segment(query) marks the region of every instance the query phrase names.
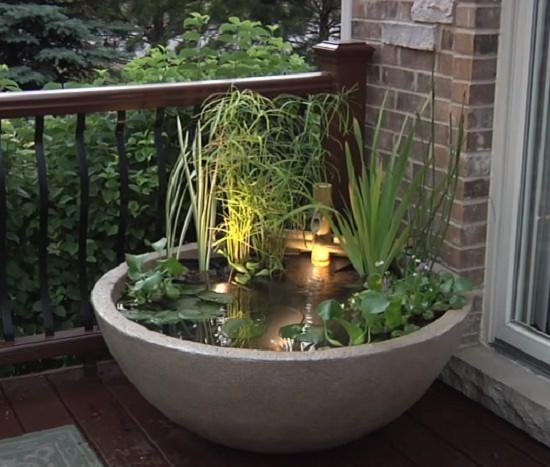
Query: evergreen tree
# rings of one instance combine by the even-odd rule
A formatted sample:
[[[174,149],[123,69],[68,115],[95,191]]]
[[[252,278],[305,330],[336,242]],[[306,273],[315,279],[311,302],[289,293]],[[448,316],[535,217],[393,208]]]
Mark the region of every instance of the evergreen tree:
[[[102,21],[92,21],[68,16],[59,6],[51,4],[42,4],[18,1],[17,3],[0,2],[0,63],[8,66],[10,70],[3,72],[3,77],[12,79],[25,89],[40,89],[45,83],[53,81],[64,83],[68,81],[90,79],[95,69],[110,66],[126,59],[125,55],[119,48],[119,41],[113,39],[122,37],[129,32],[129,28],[121,24],[109,24]]]

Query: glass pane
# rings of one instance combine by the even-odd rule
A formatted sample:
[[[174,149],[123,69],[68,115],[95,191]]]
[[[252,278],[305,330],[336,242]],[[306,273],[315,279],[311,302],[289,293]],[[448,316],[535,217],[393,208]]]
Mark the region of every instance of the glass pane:
[[[550,334],[550,66],[548,62],[550,45],[550,9],[547,1],[538,1],[536,12],[531,77],[531,92],[529,118],[527,124],[528,143],[526,148],[523,181],[524,195],[519,226],[520,230],[519,239],[515,320],[541,333]]]

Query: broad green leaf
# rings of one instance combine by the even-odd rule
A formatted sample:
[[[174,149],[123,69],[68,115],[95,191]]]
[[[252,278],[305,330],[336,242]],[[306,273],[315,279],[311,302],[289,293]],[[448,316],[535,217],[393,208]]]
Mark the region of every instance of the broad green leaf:
[[[434,312],[431,310],[427,310],[422,313],[422,315],[423,319],[427,321],[432,321],[434,318]]]
[[[151,244],[151,246],[155,252],[160,253],[161,253],[165,250],[167,243],[167,239],[165,238],[161,238],[161,239]]]
[[[147,277],[139,281],[135,285],[137,290],[141,290],[145,293],[150,294],[157,290],[162,281],[162,274],[158,271],[156,271]]]
[[[165,280],[165,287],[166,295],[169,299],[173,300],[179,298],[180,294],[180,290],[176,287],[174,286],[170,280]]]
[[[419,329],[420,329],[418,325],[412,324],[408,323],[410,324],[406,324],[404,328],[404,334],[409,334]]]
[[[323,342],[325,338],[324,333],[324,326],[308,326],[303,327],[303,332],[297,335],[295,338],[297,341],[302,342],[310,343],[315,345],[319,345]]]
[[[166,259],[160,260],[157,263],[159,267],[166,271],[169,275],[173,277],[177,277],[184,274],[189,270],[183,264],[174,257],[171,257]]]
[[[137,280],[142,272],[143,265],[146,262],[149,255],[145,254],[136,255],[126,254],[125,257],[126,263],[128,267],[128,274],[131,280]]]
[[[339,319],[335,321],[342,326],[345,330],[349,338],[348,345],[354,346],[355,345],[362,345],[365,341],[366,333],[363,329],[356,325],[346,320],[342,319]]]
[[[389,302],[387,298],[383,293],[371,290],[367,290],[356,295],[360,301],[361,310],[363,315],[378,314],[382,313],[389,307]]]
[[[453,295],[449,300],[449,305],[451,309],[459,309],[464,307],[468,302],[467,298],[463,296],[459,295]]]
[[[326,300],[320,303],[317,307],[317,312],[320,317],[325,321],[329,321],[329,320],[341,318],[343,314],[343,310],[340,303],[333,299],[329,299],[331,300]]]
[[[235,275],[234,280],[237,284],[243,285],[247,285],[251,280],[253,278],[249,275],[251,274],[246,273],[242,274],[240,273]]]
[[[382,292],[383,288],[383,275],[382,275],[378,273],[370,273],[367,278],[367,280],[366,285],[368,289],[380,292]]]
[[[230,262],[230,266],[236,271],[239,273],[243,274],[247,274],[248,272],[248,270],[245,265]]]
[[[402,313],[401,300],[392,301],[384,314],[386,327],[389,332],[391,332],[403,326],[403,318]]]
[[[330,330],[325,326],[324,330],[325,338],[330,345],[334,347],[342,347],[345,345],[336,339],[332,336]]]
[[[292,339],[296,338],[297,335],[302,334],[303,329],[305,325],[299,324],[291,324],[279,328],[279,335],[284,338]]]
[[[251,272],[254,273],[261,267],[260,263],[256,262],[247,262],[245,265],[246,269]]]
[[[470,280],[464,277],[458,277],[455,278],[453,286],[453,292],[456,293],[461,293],[468,292],[472,290],[472,284]]]
[[[453,289],[454,279],[453,275],[449,273],[446,273],[442,275],[442,280],[440,284],[439,288],[441,292],[442,293],[446,295],[450,293],[451,293],[452,289]]]

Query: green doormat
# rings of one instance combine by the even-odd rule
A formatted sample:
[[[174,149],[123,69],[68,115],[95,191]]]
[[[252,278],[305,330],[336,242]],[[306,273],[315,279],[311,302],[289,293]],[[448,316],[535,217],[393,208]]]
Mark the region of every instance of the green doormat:
[[[103,467],[103,465],[74,424],[61,427],[27,434],[12,438],[0,440],[0,467]]]

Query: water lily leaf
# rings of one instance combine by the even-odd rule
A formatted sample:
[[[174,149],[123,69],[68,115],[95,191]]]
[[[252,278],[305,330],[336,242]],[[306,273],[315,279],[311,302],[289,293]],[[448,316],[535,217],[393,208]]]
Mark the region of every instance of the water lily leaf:
[[[228,319],[222,327],[222,333],[227,337],[231,339],[243,339],[247,340],[259,337],[264,334],[267,328],[263,323],[256,322],[250,319]]]
[[[158,312],[155,311],[141,310],[140,311],[128,310],[121,310],[121,313],[127,318],[133,321],[149,321],[152,317],[153,319],[154,314]]]
[[[206,284],[190,284],[184,283],[186,284],[177,284],[178,289],[179,289],[181,294],[184,295],[196,295],[200,293],[201,292],[206,290]]]
[[[196,296],[202,300],[216,303],[221,304],[230,304],[234,302],[234,297],[232,294],[212,291],[205,291],[201,292]]]
[[[226,315],[222,305],[218,303],[202,301],[203,302],[199,302],[198,309],[201,314],[210,319],[211,318],[223,316]]]
[[[383,293],[371,290],[367,290],[358,294],[361,305],[360,304],[363,315],[368,314],[379,314],[384,312],[389,306],[389,302],[387,298]]]
[[[176,324],[182,321],[182,319],[179,312],[169,310],[167,311],[161,311],[154,314],[149,321],[151,323],[159,326],[172,324]]]
[[[186,296],[179,299],[174,302],[172,308],[177,310],[192,309],[198,309],[198,304],[201,302],[198,298],[190,296]]]
[[[340,303],[333,299],[329,299],[331,300],[326,300],[320,303],[317,307],[317,312],[320,317],[325,321],[341,318],[343,314],[343,310]]]
[[[366,335],[366,331],[354,324],[346,320],[342,319],[339,319],[335,321],[342,326],[348,335],[349,338],[348,345],[360,345],[364,343]]]

